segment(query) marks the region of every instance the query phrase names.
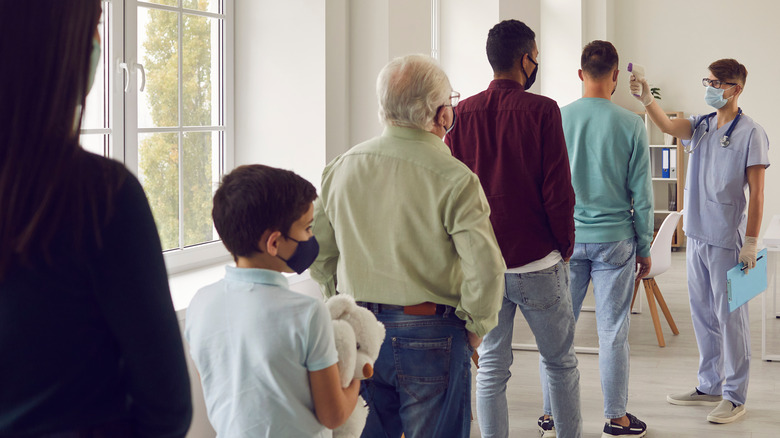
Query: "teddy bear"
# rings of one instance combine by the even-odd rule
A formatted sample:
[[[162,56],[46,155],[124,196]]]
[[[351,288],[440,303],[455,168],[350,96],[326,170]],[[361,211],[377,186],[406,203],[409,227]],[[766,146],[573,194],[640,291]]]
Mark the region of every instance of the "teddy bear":
[[[373,365],[378,356],[385,334],[384,325],[378,321],[372,312],[357,305],[353,297],[349,295],[339,294],[325,301],[333,321],[335,343],[338,354],[338,366],[342,387],[347,387],[353,379],[367,379],[373,375]],[[368,412],[368,408],[362,397],[358,396],[356,408],[344,424],[333,431],[333,438],[359,438],[365,425]]]

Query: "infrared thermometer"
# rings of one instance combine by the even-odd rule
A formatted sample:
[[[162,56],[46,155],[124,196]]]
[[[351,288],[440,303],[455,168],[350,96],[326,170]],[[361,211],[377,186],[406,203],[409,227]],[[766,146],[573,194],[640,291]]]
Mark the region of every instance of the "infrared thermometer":
[[[639,65],[629,62],[627,67],[627,71],[633,74],[637,79],[638,80],[643,79],[645,76],[645,70],[643,66]],[[634,96],[639,97],[641,96],[637,94],[633,94]],[[641,83],[640,86],[641,88]]]

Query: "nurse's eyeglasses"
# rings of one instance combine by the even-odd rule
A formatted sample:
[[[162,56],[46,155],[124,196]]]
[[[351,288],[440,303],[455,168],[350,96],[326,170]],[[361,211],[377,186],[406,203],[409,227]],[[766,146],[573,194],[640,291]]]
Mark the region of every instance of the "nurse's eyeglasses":
[[[702,84],[704,87],[711,86],[716,89],[720,89],[723,84],[734,86],[738,85],[739,84],[729,82],[725,82],[718,80],[711,80],[707,78],[703,78],[702,80]]]

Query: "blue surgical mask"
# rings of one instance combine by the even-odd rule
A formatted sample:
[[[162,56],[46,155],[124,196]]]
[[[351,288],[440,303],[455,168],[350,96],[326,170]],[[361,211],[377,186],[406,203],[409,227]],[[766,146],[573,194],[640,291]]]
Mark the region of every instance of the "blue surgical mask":
[[[722,108],[728,101],[731,97],[727,99],[723,97],[725,90],[707,86],[705,93],[705,102],[709,105],[716,109]]]
[[[287,236],[287,239],[292,240],[298,243],[296,248],[292,255],[287,259],[280,257],[279,258],[286,262],[287,266],[299,274],[303,273],[314,262],[318,255],[319,251],[319,246],[316,239],[313,235],[309,240],[303,241],[299,241]]]
[[[85,95],[89,93],[92,87],[100,57],[101,52],[101,48],[100,44],[97,39],[93,39],[93,43],[92,50],[90,57],[90,66],[89,71],[88,82],[86,90]]]

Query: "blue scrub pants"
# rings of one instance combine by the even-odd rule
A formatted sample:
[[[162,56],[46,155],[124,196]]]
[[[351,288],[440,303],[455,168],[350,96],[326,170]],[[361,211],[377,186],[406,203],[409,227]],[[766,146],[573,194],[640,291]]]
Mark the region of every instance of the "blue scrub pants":
[[[700,355],[698,378],[699,382],[698,389],[706,394],[720,395],[736,404],[745,404],[749,378],[750,354],[750,340],[748,306],[744,305],[733,312],[729,312],[726,272],[738,263],[739,248],[728,249],[710,245],[689,237],[686,250],[689,295],[693,325]]]

